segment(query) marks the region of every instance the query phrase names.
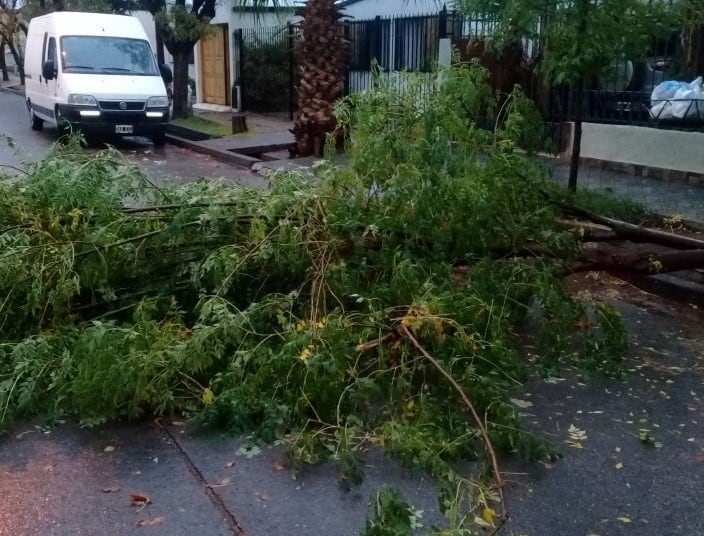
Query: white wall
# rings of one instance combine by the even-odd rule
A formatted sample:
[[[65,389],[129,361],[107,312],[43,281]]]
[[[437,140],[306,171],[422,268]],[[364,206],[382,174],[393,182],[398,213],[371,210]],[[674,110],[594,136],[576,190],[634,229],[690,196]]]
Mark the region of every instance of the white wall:
[[[252,11],[240,10],[234,10],[232,0],[225,0],[216,5],[216,16],[212,19],[211,24],[226,24],[230,48],[230,81],[234,84],[237,63],[238,59],[234,48],[233,33],[238,29],[278,26],[299,20],[291,11],[269,11],[256,14]],[[372,19],[378,16],[384,17],[421,15],[438,13],[447,2],[449,10],[451,1],[439,0],[361,0],[344,8],[343,15],[358,20],[365,20]],[[197,102],[202,104],[202,83],[200,79],[200,62],[199,45],[196,44],[194,73],[192,77],[196,80],[197,92]],[[300,2],[296,0],[282,0],[281,5],[300,6]],[[359,73],[360,79],[367,75]]]
[[[645,127],[584,123],[581,150],[581,157],[620,163],[704,174],[704,133],[657,129]]]
[[[433,14],[442,10],[444,4],[448,4],[448,10],[451,9],[451,1],[437,0],[361,0],[343,8],[343,15],[358,20],[363,20],[372,19],[377,16],[384,17],[397,17],[419,15]]]

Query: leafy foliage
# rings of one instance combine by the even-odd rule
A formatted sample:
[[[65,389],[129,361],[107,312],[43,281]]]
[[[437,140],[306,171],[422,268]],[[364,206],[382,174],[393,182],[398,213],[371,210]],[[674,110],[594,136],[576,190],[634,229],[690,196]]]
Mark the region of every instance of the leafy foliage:
[[[531,459],[555,455],[552,447],[522,430],[518,408],[508,402],[508,393],[536,371],[535,363],[522,356],[521,344],[536,337],[540,366],[554,368],[570,362],[614,374],[624,349],[623,328],[612,309],[593,311],[562,292],[558,257],[569,259],[576,248],[572,235],[556,227],[556,210],[544,202],[545,177],[541,165],[513,150],[523,134],[510,117],[492,133],[473,123],[490,98],[480,69],[462,66],[436,75],[431,98],[386,87],[346,100],[337,111],[348,134],[349,168],[322,161],[309,173],[291,172],[276,175],[270,190],[255,190],[212,181],[158,188],[112,152],[86,156],[72,143],[30,168],[27,180],[0,182],[0,295],[5,297],[0,305],[0,416],[5,427],[16,417],[42,411],[51,415],[76,414],[87,424],[173,411],[194,415],[200,423],[251,431],[255,440],[285,439],[298,466],[324,459],[338,460],[342,483],[356,484],[363,475],[359,451],[371,439],[408,464],[428,469],[441,483],[441,505],[455,527],[466,527],[466,509],[490,507],[495,498],[482,486],[457,474],[451,462],[461,458],[480,458],[485,446],[452,387],[404,335],[407,331],[454,378],[481,413],[495,448]]]
[[[498,16],[499,27],[495,35],[495,42],[498,46],[524,38],[540,39],[542,56],[541,68],[553,84],[569,83],[592,76],[606,76],[610,74],[612,60],[621,57],[640,57],[650,44],[653,37],[667,34],[676,18],[668,2],[644,2],[636,0],[459,0],[455,3],[456,9],[468,14],[489,13]]]
[[[367,521],[362,536],[403,536],[410,533],[412,529],[422,526],[419,520],[421,512],[415,511],[396,488],[385,487],[378,490],[375,494],[372,502],[373,508],[373,518]]]

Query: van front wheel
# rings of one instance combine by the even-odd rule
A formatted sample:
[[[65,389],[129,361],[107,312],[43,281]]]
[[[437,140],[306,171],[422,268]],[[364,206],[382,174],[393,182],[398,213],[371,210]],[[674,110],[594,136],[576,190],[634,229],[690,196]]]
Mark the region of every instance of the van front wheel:
[[[36,116],[34,113],[30,103],[28,103],[28,109],[31,129],[35,131],[40,131],[43,127],[44,121]]]

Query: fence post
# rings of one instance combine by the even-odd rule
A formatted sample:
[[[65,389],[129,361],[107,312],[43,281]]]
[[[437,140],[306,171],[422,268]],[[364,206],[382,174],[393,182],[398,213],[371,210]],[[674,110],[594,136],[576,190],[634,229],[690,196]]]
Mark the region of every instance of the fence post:
[[[452,63],[452,40],[448,31],[448,13],[446,5],[444,5],[438,16],[438,64],[441,66],[450,67]]]
[[[288,96],[289,120],[294,120],[294,111],[295,105],[294,101],[295,83],[295,74],[294,70],[295,62],[295,36],[293,24],[289,21],[287,22],[288,42]]]
[[[231,102],[235,103],[235,96],[238,96],[238,111],[245,111],[244,82],[244,57],[245,53],[244,49],[243,30],[238,28],[234,33],[234,39],[236,44],[237,56],[236,60],[237,62],[236,84],[233,88],[233,93],[238,93],[238,95],[233,95]]]
[[[439,14],[439,38],[443,39],[448,37],[448,13],[446,5],[443,5],[443,7]]]
[[[372,30],[370,38],[371,41],[370,46],[372,59],[376,59],[379,63],[381,60],[382,52],[381,17],[377,15],[374,20],[374,24],[372,26]]]

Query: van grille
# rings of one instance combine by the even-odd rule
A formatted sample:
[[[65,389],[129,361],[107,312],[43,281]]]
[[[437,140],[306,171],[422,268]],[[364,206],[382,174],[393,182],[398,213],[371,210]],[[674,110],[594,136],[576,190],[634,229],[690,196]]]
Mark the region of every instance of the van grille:
[[[143,101],[99,101],[99,105],[101,109],[105,110],[128,111],[140,111],[144,110],[145,106],[145,102]],[[121,108],[120,105],[123,102],[125,103],[125,109]]]

